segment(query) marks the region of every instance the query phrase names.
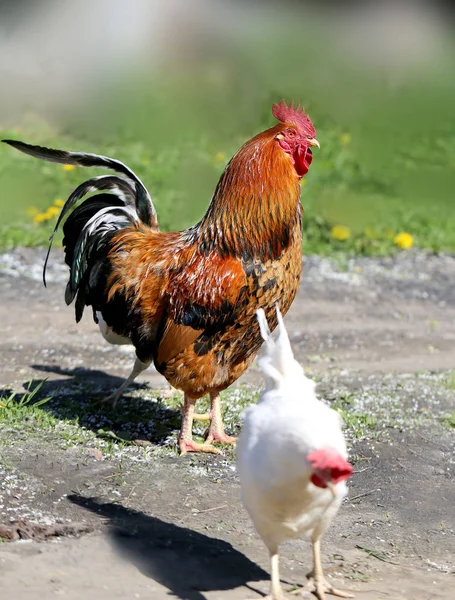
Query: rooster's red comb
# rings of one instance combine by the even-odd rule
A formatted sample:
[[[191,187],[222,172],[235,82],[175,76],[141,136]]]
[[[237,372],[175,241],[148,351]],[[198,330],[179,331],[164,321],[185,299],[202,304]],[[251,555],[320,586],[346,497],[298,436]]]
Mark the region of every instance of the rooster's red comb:
[[[311,138],[315,137],[316,132],[312,122],[306,113],[303,107],[301,108],[299,103],[295,108],[293,102],[288,106],[284,100],[281,100],[280,103],[273,104],[272,111],[273,116],[279,121],[292,123],[297,126],[302,134]]]

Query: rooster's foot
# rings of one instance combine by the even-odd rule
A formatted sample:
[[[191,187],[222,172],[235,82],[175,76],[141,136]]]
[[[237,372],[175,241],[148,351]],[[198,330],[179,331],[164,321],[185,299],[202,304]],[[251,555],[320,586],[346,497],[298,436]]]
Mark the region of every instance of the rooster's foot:
[[[209,427],[204,434],[205,443],[209,444],[213,443],[228,444],[235,445],[238,438],[227,435],[224,431],[210,431]]]
[[[193,419],[196,420],[206,421],[210,420],[211,416],[210,413],[205,413],[199,414],[201,413],[196,413],[193,415]]]
[[[209,443],[206,442],[202,444],[195,442],[192,440],[179,439],[178,444],[180,452],[180,456],[182,456],[189,452],[199,452],[217,454],[221,454],[221,451]]]
[[[211,401],[210,424],[204,435],[204,438],[207,444],[215,443],[236,445],[236,438],[230,436],[225,433],[221,411],[221,403],[219,393],[212,392],[210,395]]]
[[[122,396],[125,390],[131,385],[138,375],[150,366],[151,362],[143,362],[136,358],[133,368],[131,372],[128,377],[116,391],[107,397],[103,398],[98,401],[100,403],[105,403],[110,404],[113,409],[115,408],[118,401]]]
[[[118,395],[117,393],[114,393],[107,396],[104,396],[95,400],[96,404],[99,405],[109,404],[113,410],[114,409],[115,409],[118,402],[122,395],[122,394]]]

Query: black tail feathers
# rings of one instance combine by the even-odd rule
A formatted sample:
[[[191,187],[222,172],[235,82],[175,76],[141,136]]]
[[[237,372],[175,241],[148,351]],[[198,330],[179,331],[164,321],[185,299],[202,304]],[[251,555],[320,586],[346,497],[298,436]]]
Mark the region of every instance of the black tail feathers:
[[[2,140],[22,152],[46,161],[89,167],[101,167],[110,169],[122,174],[101,176],[90,179],[78,186],[69,197],[62,209],[50,239],[50,243],[43,270],[43,281],[46,286],[45,273],[53,238],[61,223],[78,201],[88,194],[100,191],[107,191],[111,193],[98,194],[86,200],[68,216],[63,229],[64,233],[65,259],[71,270],[70,277],[65,295],[66,304],[71,303],[77,294],[76,305],[76,320],[80,321],[85,305],[90,302],[91,293],[97,285],[97,281],[105,271],[102,266],[105,262],[108,243],[117,231],[137,223],[143,223],[154,229],[158,229],[157,215],[151,197],[140,179],[125,165],[120,161],[99,155],[64,151],[45,148],[11,140]]]

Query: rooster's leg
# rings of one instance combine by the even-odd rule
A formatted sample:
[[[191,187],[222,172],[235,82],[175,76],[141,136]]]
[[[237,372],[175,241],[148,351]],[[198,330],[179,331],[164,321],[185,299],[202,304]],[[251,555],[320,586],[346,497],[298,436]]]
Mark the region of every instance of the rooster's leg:
[[[194,413],[193,418],[195,420],[207,421],[210,420],[210,413]]]
[[[221,452],[208,442],[201,444],[192,440],[192,427],[194,416],[195,400],[190,398],[185,394],[184,399],[183,413],[181,429],[178,440],[178,444],[181,456],[189,452],[205,452],[217,454]]]
[[[210,413],[194,413],[193,416],[193,420],[200,420],[205,421],[210,420]],[[184,406],[180,404],[179,409],[182,415],[184,415]]]
[[[151,361],[144,363],[137,358],[136,359],[132,371],[128,377],[114,393],[103,399],[103,402],[111,404],[114,409],[118,401],[121,397],[125,389],[135,380],[138,375],[149,367],[151,363]]]
[[[353,598],[353,595],[335,588],[325,579],[322,567],[320,547],[320,539],[313,540],[313,569],[309,576],[308,575],[309,580],[308,584],[302,588],[306,591],[314,592],[316,596],[319,600],[326,600],[326,593],[343,598]],[[298,593],[303,590],[300,588],[290,593]]]
[[[210,443],[215,442],[225,444],[236,444],[236,438],[230,436],[225,433],[223,423],[221,411],[221,401],[218,393],[212,392],[210,395],[211,404],[210,421],[209,427],[205,435],[206,443]]]

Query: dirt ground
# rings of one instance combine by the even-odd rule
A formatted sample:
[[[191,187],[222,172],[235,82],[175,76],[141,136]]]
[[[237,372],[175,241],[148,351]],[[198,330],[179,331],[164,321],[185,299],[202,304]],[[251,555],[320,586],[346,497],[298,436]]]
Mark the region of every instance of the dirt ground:
[[[355,468],[348,497],[323,542],[323,564],[337,586],[352,590],[358,600],[452,600],[455,596],[455,429],[443,425],[442,416],[455,410],[455,394],[451,376],[455,362],[455,258],[412,252],[390,259],[357,259],[341,265],[316,257],[306,258],[299,294],[286,318],[296,357],[319,379],[321,392],[331,402],[347,390],[387,431],[383,434],[351,436],[350,451]],[[85,534],[0,544],[0,589],[18,600],[56,597],[97,599],[174,597],[192,600],[242,600],[258,598],[267,592],[269,567],[265,550],[241,504],[233,454],[178,457],[161,443],[149,456],[144,447],[106,457],[83,444],[59,445],[52,434],[6,437],[0,447],[0,526],[16,518],[49,526],[85,526]],[[109,392],[131,368],[131,350],[109,347],[102,340],[88,313],[78,326],[63,299],[66,272],[59,252],[53,254],[47,291],[39,280],[43,254],[40,250],[22,250],[0,257],[0,387],[20,391],[27,380],[48,377],[48,390],[69,389],[82,404],[90,387]],[[310,566],[310,546],[299,539],[282,547],[282,578],[286,589],[303,582]],[[151,369],[140,380],[148,392],[169,386]],[[254,366],[239,383],[256,387],[262,382]],[[127,397],[118,407],[126,407]]]

